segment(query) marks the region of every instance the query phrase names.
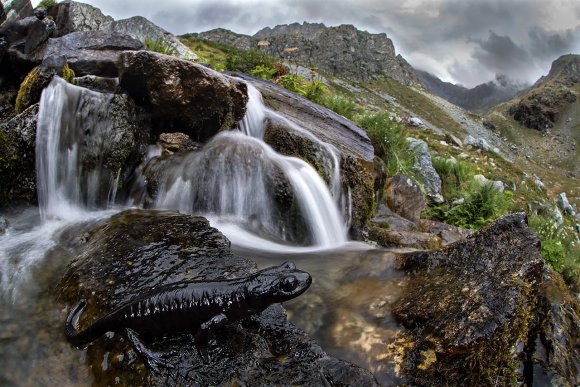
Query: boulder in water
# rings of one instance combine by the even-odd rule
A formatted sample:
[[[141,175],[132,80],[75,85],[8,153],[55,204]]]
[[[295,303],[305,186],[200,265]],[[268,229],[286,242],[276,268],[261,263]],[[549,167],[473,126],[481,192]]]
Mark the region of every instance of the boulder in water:
[[[232,128],[236,122],[243,118],[248,97],[245,83],[239,81],[192,62],[153,52],[140,51],[138,52],[126,52],[122,55],[120,65],[120,85],[139,104],[148,108],[152,112],[154,129],[159,133],[174,131],[186,133],[195,141],[205,141],[220,131]]]
[[[559,385],[576,384],[580,360],[578,305],[562,286],[558,286],[558,275],[546,266],[540,254],[539,240],[527,226],[525,214],[513,214],[501,218],[485,229],[439,251],[412,253],[401,256],[401,267],[412,276],[392,310],[396,319],[408,329],[388,346],[398,368],[410,384],[417,385],[510,385],[518,382],[533,385],[553,382]]]
[[[117,338],[102,337],[87,348],[87,364],[103,384],[160,385],[218,385],[232,383],[242,385],[345,385],[349,384],[376,385],[374,378],[369,372],[350,364],[328,356],[315,342],[286,320],[283,309],[278,305],[273,305],[260,314],[230,325],[211,335],[208,348],[211,361],[205,364],[200,357],[190,334],[186,333],[151,339],[148,344],[158,352],[172,353],[165,358],[175,368],[162,368],[161,374],[150,373],[136,358],[127,343]],[[90,320],[100,317],[124,300],[154,286],[182,280],[202,280],[229,279],[247,275],[256,270],[255,264],[248,260],[234,256],[229,248],[229,241],[217,230],[211,227],[206,219],[172,212],[133,210],[118,214],[89,230],[86,239],[79,247],[77,257],[70,265],[57,287],[57,295],[71,306],[81,298],[89,299],[89,307],[81,317],[81,327]],[[103,359],[118,359],[111,363]]]

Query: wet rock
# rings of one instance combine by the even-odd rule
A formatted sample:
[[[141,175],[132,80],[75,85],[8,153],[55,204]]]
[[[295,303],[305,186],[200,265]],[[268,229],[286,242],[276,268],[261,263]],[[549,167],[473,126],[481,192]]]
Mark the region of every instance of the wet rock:
[[[344,212],[348,213],[349,201],[352,205],[350,236],[357,239],[362,238],[362,232],[367,221],[371,218],[374,205],[374,150],[366,133],[345,118],[331,111],[274,84],[239,73],[234,73],[234,75],[251,82],[261,92],[266,104],[285,119],[274,119],[269,122],[264,138],[265,142],[272,146],[277,151],[285,155],[298,157],[310,163],[328,184],[332,171],[328,150],[324,150],[320,142],[312,140],[312,135],[335,148],[338,152],[342,178],[341,184],[344,197],[339,201],[343,203]],[[307,134],[297,129],[283,120],[288,119],[305,129]]]
[[[160,374],[151,373],[142,364],[128,344],[116,335],[102,337],[88,347],[87,364],[103,384],[206,385],[236,384],[241,385],[323,385],[331,383],[344,384],[377,385],[369,372],[342,361],[331,358],[314,342],[301,331],[286,320],[283,309],[278,305],[273,305],[260,314],[227,326],[211,335],[208,349],[211,361],[205,364],[200,357],[190,334],[186,333],[148,339],[148,344],[157,351],[167,353],[166,360],[175,368],[162,368]],[[89,300],[89,307],[81,318],[81,327],[90,320],[101,316],[124,300],[154,286],[181,280],[211,280],[244,276],[256,270],[256,264],[246,259],[235,257],[229,248],[229,242],[219,231],[211,227],[206,219],[172,212],[133,210],[118,214],[87,231],[83,240],[79,241],[77,258],[72,261],[55,291],[61,299],[71,305],[83,296]]]
[[[139,52],[127,52],[122,55],[120,65],[120,86],[129,93],[138,104],[151,110],[154,128],[159,133],[177,131],[185,133],[194,141],[205,141],[219,131],[229,129],[244,116],[247,99],[247,89],[245,84],[234,79],[192,62],[152,52],[141,51]]]
[[[376,242],[383,247],[392,248],[411,248],[425,250],[434,250],[442,247],[442,243],[440,238],[431,234],[415,231],[399,231],[377,227],[371,223],[368,229],[369,239]]]
[[[8,223],[6,219],[4,217],[0,216],[0,236],[4,234],[8,228]]]
[[[4,207],[22,204],[32,204],[36,202],[35,146],[38,104],[35,104],[20,114],[0,125],[0,207]]]
[[[416,152],[416,158],[414,166],[417,171],[417,178],[420,180],[427,195],[430,200],[435,203],[442,203],[444,200],[441,190],[441,180],[434,167],[433,166],[431,156],[428,150],[428,146],[425,141],[412,138],[407,138],[410,150]]]
[[[332,145],[342,154],[349,155],[366,162],[373,162],[374,152],[372,144],[365,131],[355,125],[350,121],[330,110],[312,102],[271,82],[258,79],[242,73],[231,73],[235,76],[251,82],[262,94],[265,104],[286,118],[297,124],[323,141]]]
[[[386,201],[389,207],[392,211],[413,222],[419,221],[422,213],[426,206],[424,197],[419,185],[408,177],[400,175],[396,175],[388,179],[386,184],[385,191]]]
[[[435,235],[441,239],[444,246],[449,244],[454,243],[465,238],[471,234],[471,231],[467,230],[451,225],[431,220],[425,219],[421,219],[418,224],[421,231]]]
[[[534,339],[529,338],[547,319],[537,316],[546,309],[541,303],[548,293],[543,281],[546,266],[540,254],[539,240],[527,226],[525,214],[514,214],[501,218],[488,227],[439,251],[401,255],[400,266],[412,276],[402,296],[393,307],[394,317],[407,328],[407,332],[398,338],[400,351],[395,360],[410,384],[425,385],[474,385],[528,383],[531,379],[529,353],[534,351]],[[567,359],[576,358],[578,351],[574,346],[578,336],[572,341],[560,342]],[[573,385],[577,376],[560,372],[554,364],[552,370]],[[576,316],[560,309],[558,315],[575,322]],[[577,328],[555,334],[574,335]]]
[[[177,132],[175,133],[162,133],[159,137],[158,143],[162,148],[164,153],[172,154],[177,152],[181,152],[198,149],[199,145],[194,143],[186,134]]]
[[[75,77],[72,81],[73,84],[90,89],[91,90],[103,93],[113,93],[117,90],[119,83],[118,78],[105,77],[101,77],[93,75],[87,75],[80,77]]]

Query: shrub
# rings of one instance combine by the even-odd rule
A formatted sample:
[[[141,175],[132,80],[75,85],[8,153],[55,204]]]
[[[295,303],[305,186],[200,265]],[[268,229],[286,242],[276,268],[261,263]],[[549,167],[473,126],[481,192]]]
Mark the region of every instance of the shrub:
[[[290,74],[286,74],[276,79],[276,83],[281,86],[289,90],[297,93],[304,96],[306,94],[306,90],[303,78],[297,75]]]
[[[462,190],[466,189],[469,183],[475,174],[475,166],[468,162],[458,160],[454,161],[440,157],[435,157],[432,161],[434,167],[441,179],[442,183],[442,192],[444,197],[447,201],[459,198],[462,194]]]
[[[473,230],[477,230],[492,223],[497,218],[506,213],[510,205],[512,194],[510,191],[500,192],[489,184],[480,184],[473,182],[470,189],[465,196],[465,202],[450,209],[444,212],[443,217],[443,221],[456,226]]]
[[[324,106],[333,111],[349,119],[353,118],[357,111],[357,106],[355,102],[344,96],[340,95],[332,95],[325,98],[321,101]]]
[[[148,50],[156,52],[167,55],[171,55],[173,56],[177,54],[177,52],[175,48],[171,46],[164,42],[161,38],[153,39],[149,38],[145,38],[144,43]]]
[[[248,51],[231,51],[227,53],[225,61],[225,69],[232,71],[238,71],[250,74],[256,67],[261,66],[269,68],[273,68],[275,63],[271,57],[255,49],[252,49]]]
[[[275,68],[269,67],[262,65],[258,65],[252,70],[250,72],[251,75],[265,80],[271,80],[276,75],[277,71]]]
[[[575,245],[573,236],[574,230],[571,226],[569,234],[565,226],[559,226],[551,216],[547,215],[535,215],[528,218],[528,224],[536,233],[541,241],[541,252],[546,262],[552,266],[555,270],[564,274],[568,272],[568,277],[576,277],[577,282],[579,272],[571,276],[572,272],[577,272],[580,264],[578,254],[578,248],[574,249]]]
[[[376,154],[385,162],[387,173],[390,176],[397,174],[402,174],[413,177],[415,175],[414,168],[416,153],[410,149],[407,140],[407,131],[404,126],[395,120],[386,112],[381,112],[374,114],[364,114],[356,116],[355,120],[359,126],[366,130],[374,146]]]
[[[310,82],[307,80],[305,90],[305,97],[310,100],[317,103],[321,103],[325,98],[326,91],[326,87],[323,82],[318,80],[314,80]]]

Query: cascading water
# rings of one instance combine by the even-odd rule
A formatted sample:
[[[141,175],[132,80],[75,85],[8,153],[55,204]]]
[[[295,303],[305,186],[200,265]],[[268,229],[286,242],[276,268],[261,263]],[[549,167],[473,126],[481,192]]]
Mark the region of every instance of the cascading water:
[[[280,155],[262,141],[266,116],[274,114],[263,105],[259,91],[248,84],[249,98],[246,117],[240,122],[241,132],[227,132],[218,134],[199,152],[193,153],[167,168],[155,205],[157,208],[174,209],[189,213],[202,213],[211,218],[235,242],[256,244],[256,234],[284,243],[313,245],[319,248],[331,248],[346,243],[346,228],[335,201],[323,180],[310,165],[299,159]],[[336,155],[327,147],[333,161],[333,181],[340,181],[340,172]],[[246,230],[254,234],[240,236]],[[232,224],[240,226],[232,229]]]
[[[82,213],[84,208],[96,210],[109,207],[115,199],[118,176],[104,171],[102,157],[111,144],[111,121],[108,117],[111,95],[91,91],[87,89],[71,85],[59,77],[55,77],[49,86],[43,91],[39,111],[39,118],[37,127],[36,160],[38,196],[41,218],[54,217],[68,219]]]

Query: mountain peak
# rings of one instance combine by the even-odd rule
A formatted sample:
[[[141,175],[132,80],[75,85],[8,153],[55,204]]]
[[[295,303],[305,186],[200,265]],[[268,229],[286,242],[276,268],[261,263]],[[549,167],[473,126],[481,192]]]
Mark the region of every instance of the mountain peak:
[[[539,86],[548,81],[554,81],[563,85],[570,87],[580,82],[580,55],[574,54],[568,54],[560,57],[552,63],[550,71],[548,75],[540,78],[535,86]]]

